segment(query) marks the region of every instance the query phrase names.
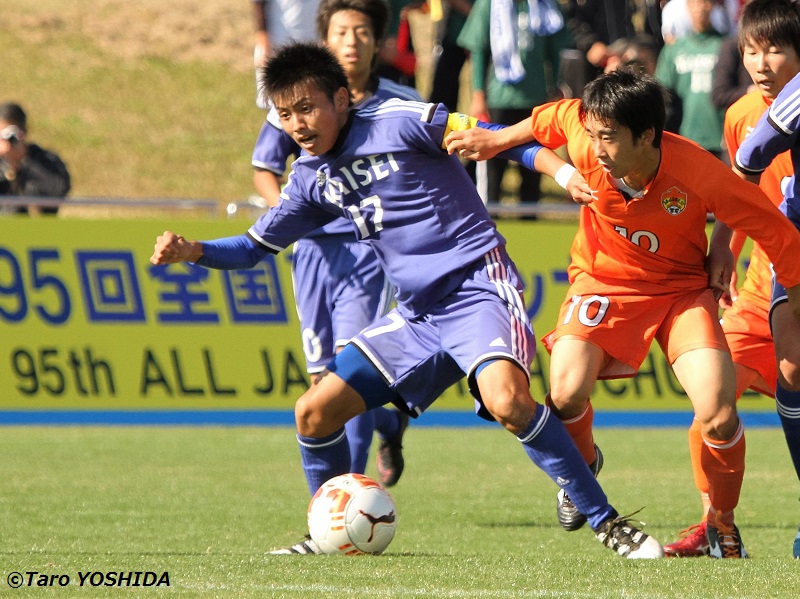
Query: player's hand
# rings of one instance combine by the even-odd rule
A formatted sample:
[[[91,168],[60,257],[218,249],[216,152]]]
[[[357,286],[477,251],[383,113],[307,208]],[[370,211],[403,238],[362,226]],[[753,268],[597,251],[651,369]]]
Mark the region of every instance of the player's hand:
[[[198,242],[192,242],[188,241],[181,236],[169,231],[165,231],[162,235],[158,236],[154,248],[154,252],[149,261],[156,265],[172,264],[183,262],[196,262],[202,255],[202,245]]]
[[[486,160],[492,158],[497,154],[498,150],[494,148],[493,132],[482,128],[476,127],[468,130],[450,132],[444,140],[446,148],[449,154],[457,153],[462,158],[477,161]]]
[[[581,205],[587,205],[597,200],[596,191],[591,189],[580,171],[576,170],[572,175],[569,180],[566,187],[567,191],[575,202]]]
[[[733,271],[735,266],[735,259],[728,245],[718,244],[712,244],[709,248],[709,253],[705,261],[705,269],[709,278],[709,286],[714,292],[714,297],[719,303],[721,307],[726,308],[732,306],[732,297],[730,289]]]

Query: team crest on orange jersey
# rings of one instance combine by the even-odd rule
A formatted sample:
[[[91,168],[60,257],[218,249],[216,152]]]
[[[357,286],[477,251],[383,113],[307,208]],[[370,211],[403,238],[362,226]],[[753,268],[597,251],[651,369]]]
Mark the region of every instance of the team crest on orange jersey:
[[[681,191],[676,187],[671,187],[662,194],[661,201],[662,205],[667,212],[672,215],[677,215],[685,210],[688,200],[687,194]]]

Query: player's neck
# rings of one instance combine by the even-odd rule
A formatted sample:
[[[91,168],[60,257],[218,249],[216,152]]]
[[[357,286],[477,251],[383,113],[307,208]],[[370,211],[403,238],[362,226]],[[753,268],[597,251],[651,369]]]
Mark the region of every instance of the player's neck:
[[[363,75],[358,75],[348,80],[349,87],[354,104],[360,104],[371,96],[373,92],[370,88],[370,74],[368,72]]]
[[[652,181],[656,177],[660,163],[661,156],[661,152],[659,148],[652,148],[643,154],[638,166],[622,178],[623,183],[633,190],[638,191],[644,190]]]

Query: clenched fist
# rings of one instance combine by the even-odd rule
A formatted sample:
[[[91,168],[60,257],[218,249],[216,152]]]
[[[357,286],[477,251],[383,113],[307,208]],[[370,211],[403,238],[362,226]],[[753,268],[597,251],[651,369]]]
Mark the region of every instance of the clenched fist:
[[[156,265],[172,264],[183,262],[196,262],[203,255],[202,244],[197,241],[187,241],[185,238],[170,231],[165,231],[162,235],[158,236],[154,248],[154,252],[149,261]]]

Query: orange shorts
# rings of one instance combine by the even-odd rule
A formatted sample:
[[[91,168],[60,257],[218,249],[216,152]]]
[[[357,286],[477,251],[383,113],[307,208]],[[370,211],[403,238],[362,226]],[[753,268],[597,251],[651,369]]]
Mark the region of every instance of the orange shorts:
[[[549,352],[557,339],[563,336],[577,337],[598,346],[612,358],[600,373],[600,379],[621,378],[634,376],[648,353],[653,340],[657,340],[671,365],[682,354],[694,349],[707,348],[729,351],[718,317],[718,306],[710,289],[682,291],[658,295],[636,294],[629,284],[627,290],[601,282],[582,274],[571,286],[561,308],[557,327],[541,339]]]
[[[778,374],[775,350],[769,323],[769,312],[759,308],[749,301],[742,300],[741,296],[734,303],[732,307],[724,312],[721,320],[723,328],[734,362],[757,372],[763,380],[760,384],[756,384],[752,386],[754,390],[774,398]]]

